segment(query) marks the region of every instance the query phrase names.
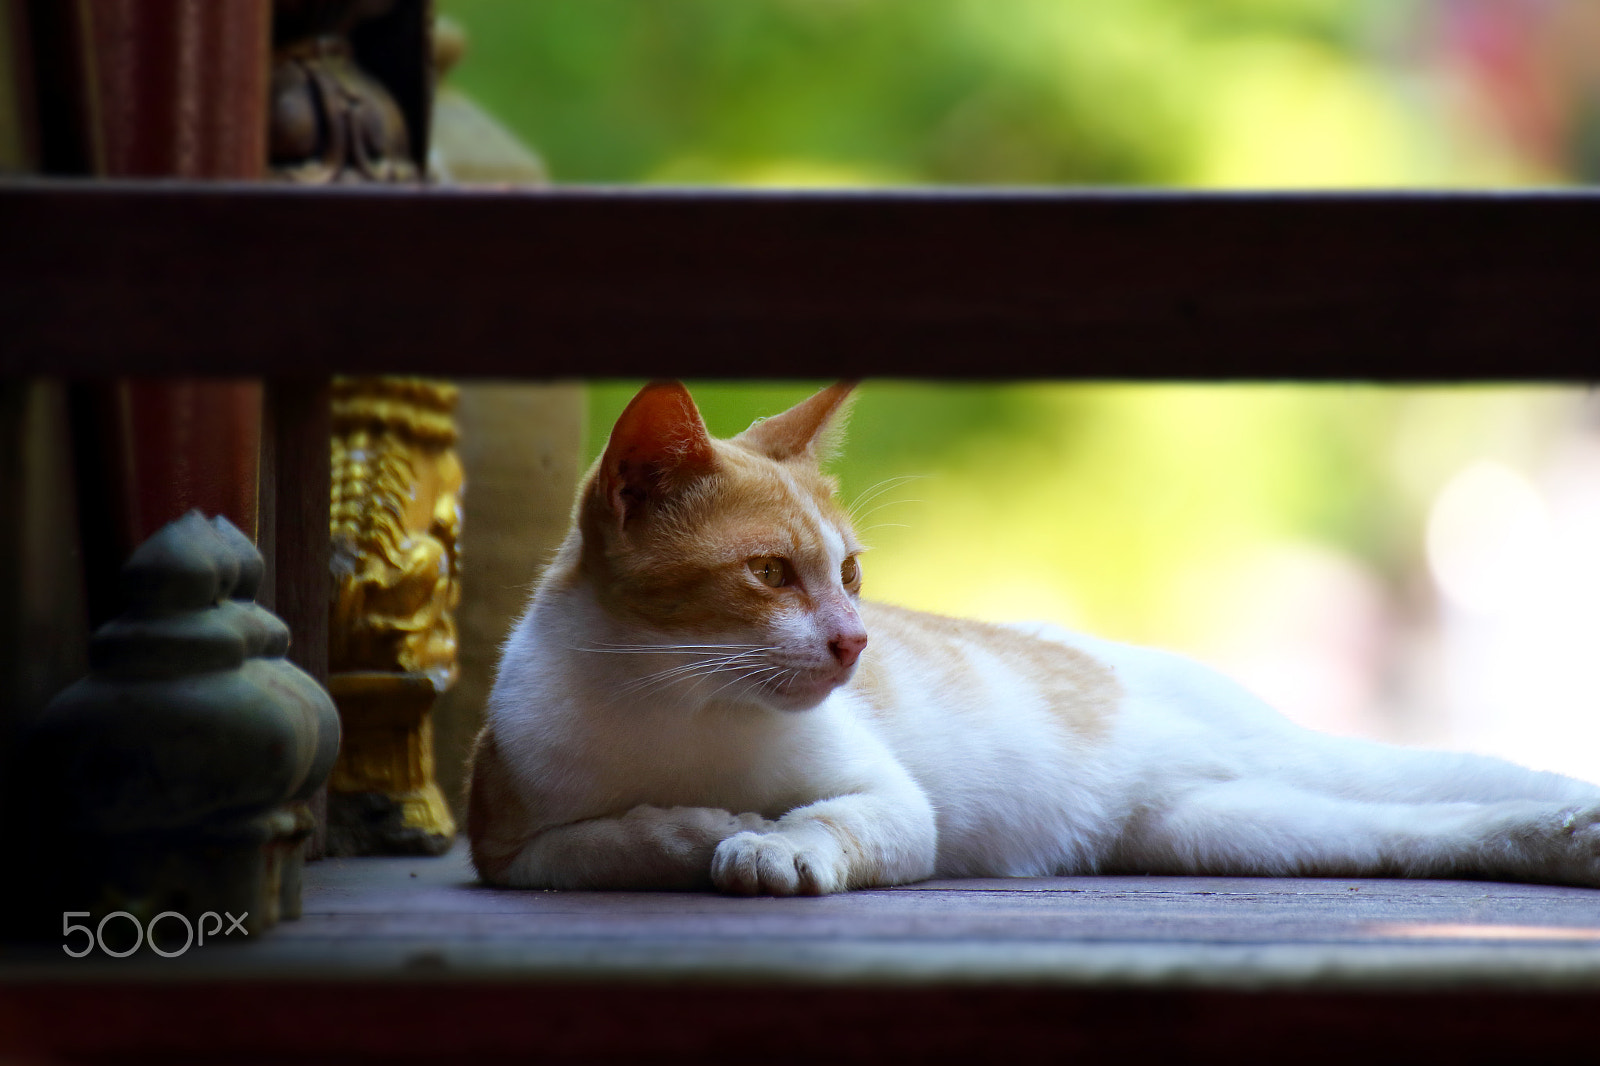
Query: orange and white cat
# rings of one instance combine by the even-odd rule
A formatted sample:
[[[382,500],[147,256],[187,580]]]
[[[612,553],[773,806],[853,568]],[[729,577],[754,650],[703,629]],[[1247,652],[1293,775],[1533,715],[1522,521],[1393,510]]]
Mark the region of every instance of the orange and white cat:
[[[1177,656],[1042,628],[1011,628],[914,612],[860,600],[862,547],[819,464],[849,387],[835,386],[729,440],[712,440],[684,387],[663,382],[642,389],[622,415],[577,500],[573,527],[504,648],[472,774],[468,827],[474,864],[485,881],[510,887],[717,889],[750,894],[823,893],[930,878],[1135,872],[1221,875],[1468,876],[1600,885],[1600,787],[1484,757],[1419,751],[1321,735],[1295,726],[1227,679]]]

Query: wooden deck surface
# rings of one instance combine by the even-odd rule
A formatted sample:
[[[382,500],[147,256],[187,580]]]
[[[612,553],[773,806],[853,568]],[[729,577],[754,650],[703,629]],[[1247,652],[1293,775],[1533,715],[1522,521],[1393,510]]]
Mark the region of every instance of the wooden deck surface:
[[[893,1053],[931,1061],[974,1061],[983,1049],[1017,1055],[1122,1048],[1132,1057],[1227,1049],[1233,1061],[1277,1061],[1284,1042],[1318,1034],[1294,1058],[1317,1063],[1359,1053],[1372,1063],[1449,1048],[1454,1062],[1492,1061],[1507,1054],[1561,1056],[1589,1046],[1600,997],[1600,891],[1482,882],[1101,877],[936,882],[815,899],[744,899],[705,894],[502,891],[476,885],[460,849],[441,859],[330,859],[308,867],[304,915],[249,943],[213,943],[177,958],[66,959],[55,945],[8,951],[0,962],[0,1057],[10,1061],[120,1060],[156,1054],[160,1061],[275,1061],[282,1055],[339,1061],[391,1061],[394,1057],[491,1061],[532,1050],[553,1061],[720,1061],[751,1041],[780,1040],[753,1056],[757,1061],[858,1061]]]
[[[253,964],[273,968],[328,967],[360,974],[405,970],[561,978],[599,975],[706,980],[732,977],[807,982],[871,980],[889,982],[1028,980],[1057,983],[1256,988],[1542,986],[1600,989],[1600,891],[1484,882],[1219,878],[1086,877],[945,881],[819,898],[732,898],[710,894],[505,891],[477,885],[460,850],[442,859],[329,860],[309,868],[305,918],[284,924],[253,949]]]

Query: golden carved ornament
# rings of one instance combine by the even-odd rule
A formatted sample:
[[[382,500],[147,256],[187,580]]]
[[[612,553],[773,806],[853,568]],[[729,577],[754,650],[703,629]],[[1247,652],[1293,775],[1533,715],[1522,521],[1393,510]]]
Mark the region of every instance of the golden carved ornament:
[[[459,603],[462,467],[455,451],[457,390],[449,384],[419,378],[336,378],[332,388],[332,440],[331,561],[334,583],[330,622],[330,685],[344,722],[344,745],[330,781],[330,851],[336,853],[435,852],[446,848],[456,829],[433,775],[431,708],[435,697],[453,683],[457,672],[454,610]]]
[[[333,388],[332,568],[337,586],[330,628],[330,671],[393,670],[431,674],[445,688],[455,675],[456,637],[452,612],[459,602],[459,552],[461,465],[454,449],[457,431],[451,416],[458,398],[454,386],[411,379],[361,378],[337,380]]]

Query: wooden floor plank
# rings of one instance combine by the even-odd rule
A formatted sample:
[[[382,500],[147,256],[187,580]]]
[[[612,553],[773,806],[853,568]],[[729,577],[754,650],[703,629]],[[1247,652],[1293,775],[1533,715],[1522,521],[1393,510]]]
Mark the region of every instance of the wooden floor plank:
[[[440,859],[331,859],[308,868],[304,918],[281,924],[258,943],[213,945],[175,960],[85,961],[70,969],[73,977],[318,975],[363,978],[432,969],[464,977],[738,979],[807,983],[865,979],[882,982],[1026,980],[1030,982],[1231,988],[1512,988],[1528,986],[1600,990],[1600,891],[1554,886],[1448,881],[1100,877],[936,882],[817,898],[738,898],[711,894],[511,891],[478,886],[459,848]],[[63,964],[40,953],[41,976],[62,975]]]
[[[739,899],[712,894],[507,891],[477,886],[460,849],[440,859],[327,859],[307,869],[305,915],[252,942],[215,942],[178,958],[66,959],[52,946],[0,954],[0,1052],[24,1060],[273,1061],[275,1056],[345,1062],[531,1056],[533,1061],[772,1062],[879,1062],[894,1054],[938,1062],[1076,1053],[1169,1056],[1225,1053],[1232,1062],[1279,1062],[1289,1045],[1297,1062],[1392,1061],[1447,1055],[1453,1063],[1581,1054],[1592,1046],[1591,1008],[1600,992],[1600,891],[1484,882],[1111,877],[946,881],[812,899]],[[91,1001],[100,1026],[73,1025],[69,1019]],[[258,1025],[263,1017],[295,1018],[294,1025]]]

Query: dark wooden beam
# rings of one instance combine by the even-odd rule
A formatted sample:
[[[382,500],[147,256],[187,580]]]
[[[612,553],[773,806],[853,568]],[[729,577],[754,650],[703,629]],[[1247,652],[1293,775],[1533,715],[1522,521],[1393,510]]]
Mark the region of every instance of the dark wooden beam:
[[[328,682],[329,608],[332,590],[330,540],[331,467],[328,448],[332,433],[328,378],[303,377],[268,381],[265,391],[260,477],[261,503],[257,542],[268,567],[259,601],[287,624],[292,636],[287,658],[326,688]],[[327,789],[324,783],[308,803],[317,821],[306,850],[307,859],[321,859],[326,853],[327,817]]]
[[[11,984],[0,1002],[0,1048],[26,1061],[119,1063],[300,1060],[360,1064],[410,1062],[702,1064],[752,1060],[764,1063],[970,1063],[1023,1061],[1283,1063],[1340,1066],[1353,1062],[1483,1064],[1585,1060],[1592,1052],[1593,995],[1570,992],[1265,992],[1158,988],[1082,988],[982,982],[896,986],[839,979],[795,986],[754,981],[639,982],[440,979],[429,971],[425,952],[411,968],[388,978],[341,982],[261,979],[202,982],[176,977],[140,984],[99,979]],[[86,1001],[105,1024],[80,1024]],[[261,1018],[293,1018],[293,1024],[262,1025]]]
[[[842,376],[1592,380],[1600,370],[1600,193],[1217,194],[1142,192],[999,192],[469,191],[434,189],[299,189],[254,185],[38,182],[0,186],[0,373],[305,375],[375,371],[534,378],[657,375],[741,377]]]

